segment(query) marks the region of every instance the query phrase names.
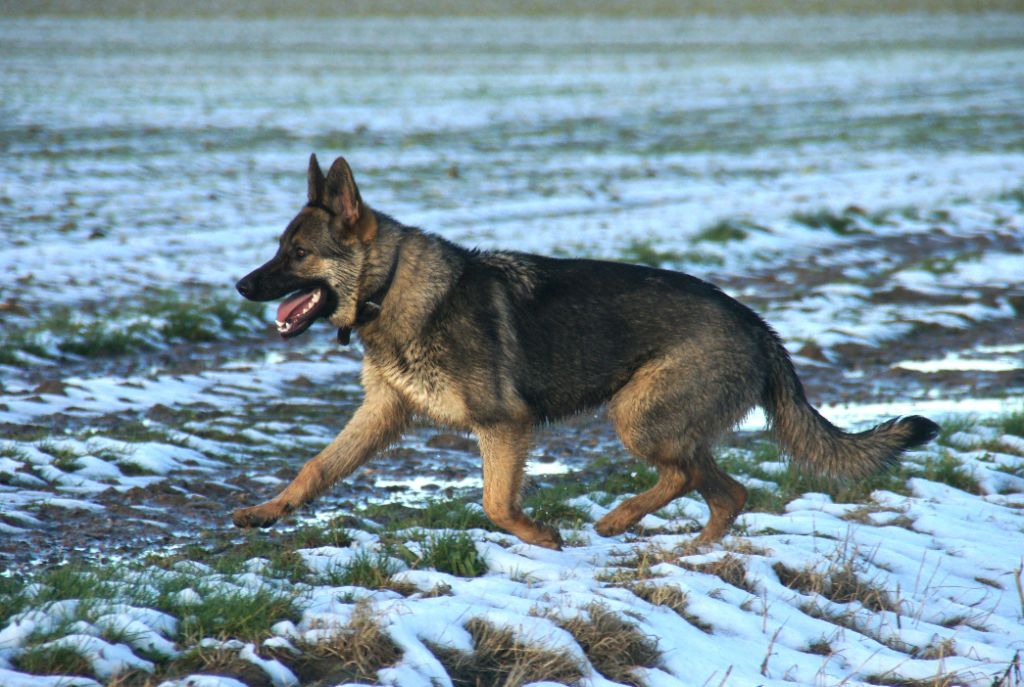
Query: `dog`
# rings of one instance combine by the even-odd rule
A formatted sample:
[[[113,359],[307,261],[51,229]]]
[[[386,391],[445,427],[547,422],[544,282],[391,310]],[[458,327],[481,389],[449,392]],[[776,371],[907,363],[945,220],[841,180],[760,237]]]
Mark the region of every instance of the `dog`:
[[[529,518],[520,507],[520,487],[534,427],[603,406],[626,449],[657,467],[658,481],[651,489],[626,499],[594,525],[600,536],[615,536],[692,489],[702,494],[711,516],[696,540],[701,544],[721,539],[746,503],[747,490],[716,464],[711,448],[755,406],[763,407],[775,438],[797,467],[832,478],[861,478],[892,466],[903,451],[925,444],[938,434],[939,425],[921,416],[895,418],[865,432],[847,433],[830,424],[809,403],[780,337],[758,315],[711,284],[684,273],[609,261],[554,258],[516,252],[471,250],[402,223],[364,204],[348,163],[339,156],[324,176],[314,153],[308,165],[308,201],[284,231],[274,257],[236,283],[241,296],[256,302],[286,298],[277,310],[277,329],[285,339],[300,335],[319,319],[328,319],[343,344],[357,331],[364,349],[361,379],[366,398],[337,437],[303,466],[294,480],[272,500],[233,512],[237,527],[266,527],[315,498],[399,438],[415,415],[477,435],[483,470],[483,508],[493,523],[527,543],[557,549],[562,543],[557,529]]]

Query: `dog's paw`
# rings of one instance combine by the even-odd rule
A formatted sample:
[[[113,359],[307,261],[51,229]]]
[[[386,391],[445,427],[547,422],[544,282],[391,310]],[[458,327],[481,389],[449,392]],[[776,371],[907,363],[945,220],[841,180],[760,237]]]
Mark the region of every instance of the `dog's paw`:
[[[547,525],[537,525],[535,532],[531,533],[529,539],[523,538],[525,542],[531,544],[554,550],[561,550],[563,542],[560,532],[554,527]]]
[[[598,521],[594,526],[595,531],[602,537],[610,537],[619,535],[626,531],[630,524],[628,521],[617,517],[613,517],[614,511]]]
[[[257,506],[246,508],[241,508],[234,511],[232,515],[232,519],[235,526],[241,528],[251,528],[256,527],[265,528],[271,526],[282,516],[278,509],[267,504],[262,504]]]

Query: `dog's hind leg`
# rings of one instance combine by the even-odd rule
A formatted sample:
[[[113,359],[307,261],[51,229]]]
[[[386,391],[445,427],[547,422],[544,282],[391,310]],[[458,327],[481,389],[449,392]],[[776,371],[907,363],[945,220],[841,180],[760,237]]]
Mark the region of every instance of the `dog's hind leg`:
[[[724,431],[737,422],[755,402],[753,387],[746,382],[742,359],[708,362],[702,355],[702,349],[680,347],[650,362],[635,372],[629,382],[616,393],[609,405],[609,415],[625,447],[632,453],[655,465],[659,472],[659,481],[652,489],[626,500],[600,520],[595,527],[598,533],[607,536],[619,534],[649,513],[662,508],[675,498],[695,489],[703,495],[711,511],[711,518],[698,539],[703,543],[722,537],[745,503],[746,490],[715,465],[710,447]]]
[[[367,386],[367,394],[364,401],[339,435],[316,456],[304,465],[295,479],[274,499],[253,507],[238,509],[233,514],[233,523],[239,527],[268,527],[281,518],[317,497],[337,481],[349,475],[377,452],[395,441],[409,422],[410,414],[403,400],[387,386],[373,387]]]
[[[483,507],[489,518],[497,525],[527,543],[554,549],[561,549],[561,536],[555,528],[532,521],[521,509],[520,494],[525,463],[532,433],[532,427],[505,425],[478,429],[476,433],[478,437],[483,461]]]
[[[723,471],[715,464],[711,454],[709,450],[700,462],[703,469],[700,482],[695,486],[710,508],[710,518],[695,542],[703,544],[716,541],[726,534],[747,501],[747,491],[742,485]]]
[[[689,473],[678,465],[658,464],[659,481],[652,488],[626,500],[596,523],[595,529],[601,536],[613,536],[621,533],[640,520],[647,514],[659,510],[676,498],[693,489],[693,481]]]

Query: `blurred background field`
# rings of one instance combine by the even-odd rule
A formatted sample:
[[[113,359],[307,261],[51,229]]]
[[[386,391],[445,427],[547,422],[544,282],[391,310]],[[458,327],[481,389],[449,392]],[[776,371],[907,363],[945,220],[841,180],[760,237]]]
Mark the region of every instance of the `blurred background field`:
[[[249,2],[235,0],[183,3],[170,0],[143,0],[135,3],[125,0],[43,0],[27,3],[4,0],[0,5],[5,14],[103,16],[132,15],[207,16],[219,15],[242,16],[280,16],[303,15],[330,16],[578,16],[583,15],[628,16],[759,15],[790,14],[869,14],[914,12],[943,13],[949,12],[968,13],[1021,11],[1023,5],[1017,0],[898,0],[883,3],[872,0],[725,0],[721,1],[695,0],[568,0],[564,2],[549,2],[541,0],[444,0],[431,2],[426,0],[256,0]]]
[[[475,619],[461,645],[481,652],[489,622],[548,628],[541,645],[561,647],[581,675],[613,670],[533,611],[577,607],[593,621],[606,603],[662,642],[643,667],[625,666],[615,684],[724,684],[731,673],[738,684],[1020,684],[1019,546],[1024,496],[1024,7],[1014,2],[383,2],[0,2],[0,684],[51,685],[47,672],[142,686],[205,670],[253,684],[286,683],[269,641],[293,640],[313,653],[321,623],[350,626],[357,598],[401,648],[369,635],[391,660],[350,678],[406,685],[470,669],[450,648],[436,650],[429,629]],[[306,160],[315,150],[323,164],[346,155],[370,206],[470,246],[622,260],[691,272],[761,311],[786,340],[813,402],[843,427],[864,427],[896,414],[925,413],[945,426],[938,442],[879,479],[852,486],[817,481],[789,472],[753,416],[717,457],[752,490],[749,509],[724,547],[698,553],[688,539],[708,513],[700,498],[685,498],[621,538],[597,538],[589,521],[653,477],[626,454],[599,412],[538,431],[525,502],[531,513],[558,522],[572,547],[562,554],[534,551],[490,530],[479,510],[480,462],[474,439],[424,424],[289,523],[270,532],[240,533],[230,528],[230,509],[270,497],[338,431],[360,402],[358,345],[342,350],[325,324],[285,343],[272,330],[274,305],[248,304],[233,291],[233,282],[274,253],[278,234],[304,202]]]

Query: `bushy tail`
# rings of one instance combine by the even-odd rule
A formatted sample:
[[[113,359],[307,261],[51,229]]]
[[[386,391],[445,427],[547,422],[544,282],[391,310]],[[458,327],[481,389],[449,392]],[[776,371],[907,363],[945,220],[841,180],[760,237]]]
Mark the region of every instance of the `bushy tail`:
[[[762,401],[771,428],[784,451],[797,467],[818,475],[833,477],[861,478],[885,470],[897,462],[901,452],[926,444],[939,434],[939,425],[923,416],[910,416],[892,419],[869,430],[857,433],[848,433],[836,427],[818,413],[806,400],[802,385],[796,375],[787,352],[773,332],[769,348],[770,368]]]

